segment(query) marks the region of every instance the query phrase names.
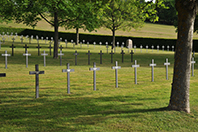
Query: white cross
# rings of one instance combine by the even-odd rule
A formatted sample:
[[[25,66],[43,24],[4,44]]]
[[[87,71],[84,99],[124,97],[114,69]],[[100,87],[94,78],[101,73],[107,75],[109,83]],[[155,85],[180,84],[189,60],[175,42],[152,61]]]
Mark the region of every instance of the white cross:
[[[8,55],[6,50],[4,55],[3,53],[2,56],[5,56],[5,67],[7,70],[7,56],[11,56],[10,55],[9,53]]]
[[[135,71],[134,69],[135,75],[135,84],[137,84],[137,67],[140,67],[140,65],[137,65],[137,61],[135,59],[135,65],[132,65],[133,68],[134,66]]]
[[[152,82],[154,82],[154,66],[156,66],[156,64],[154,64],[154,59],[152,59],[152,63],[148,65],[151,66],[152,70]]]
[[[170,65],[169,61],[168,63],[168,58],[166,58],[166,63],[163,64],[166,66],[166,78],[168,81],[168,65]]]
[[[43,52],[44,53],[40,55],[44,56],[44,66],[46,66],[46,56],[49,55],[45,53],[45,49]]]
[[[27,50],[25,54],[22,55],[25,56],[26,56],[26,69],[28,66],[28,56],[32,56],[31,55],[30,53],[29,55]]]

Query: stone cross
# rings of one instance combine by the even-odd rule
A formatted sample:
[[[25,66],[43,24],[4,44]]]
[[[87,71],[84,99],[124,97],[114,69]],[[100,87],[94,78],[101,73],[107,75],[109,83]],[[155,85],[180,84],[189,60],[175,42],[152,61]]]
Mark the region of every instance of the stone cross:
[[[146,45],[146,52],[148,52],[148,45]]]
[[[49,55],[45,53],[45,49],[43,52],[44,53],[40,55],[44,56],[44,68],[46,65],[46,56]]]
[[[39,44],[38,45],[36,48],[38,48],[38,56],[40,56],[40,48],[41,48]]]
[[[44,71],[39,71],[39,67],[37,63],[35,66],[35,71],[29,71],[29,73],[30,75],[35,74],[35,78],[36,82],[35,87],[36,91],[35,89],[36,94],[36,98],[39,98],[39,74],[44,74]]]
[[[32,56],[31,55],[30,53],[29,55],[27,50],[25,54],[22,55],[25,56],[26,56],[26,69],[28,66],[28,56]]]
[[[121,69],[121,66],[118,66],[118,62],[116,60],[115,64],[116,65],[111,68],[114,69],[115,69],[115,78],[116,84],[116,88],[118,88],[118,69]]]
[[[50,44],[48,48],[49,48],[50,52],[50,57],[51,55],[51,49],[54,47],[51,46],[51,42],[50,40]]]
[[[117,47],[119,47],[119,42],[117,42]]]
[[[172,46],[172,51],[174,51],[174,46]]]
[[[122,54],[122,64],[124,61],[124,54],[125,54],[123,50],[122,51],[120,54]]]
[[[62,51],[63,48],[62,45],[58,48]]]
[[[13,43],[14,45],[15,38],[13,36],[12,41],[13,39]]]
[[[91,54],[89,50],[88,53],[86,53],[88,56],[88,65],[90,65],[90,56]]]
[[[94,46],[95,49],[96,42],[93,42]]]
[[[136,45],[134,45],[134,54],[136,51]]]
[[[75,48],[75,44],[73,40],[71,40],[72,46],[73,44],[73,50]]]
[[[100,70],[100,68],[96,68],[96,63],[94,61],[93,66],[93,68],[89,68],[90,71],[93,71],[93,83],[94,91],[96,91],[96,71],[99,70]]]
[[[166,62],[164,64],[166,67],[166,80],[168,80],[168,65],[170,65],[169,61],[168,63],[168,58],[166,58]]]
[[[159,45],[157,45],[157,52],[159,52]]]
[[[143,46],[141,44],[140,46],[140,51],[142,54],[142,50]]]
[[[65,39],[66,49],[67,47],[67,39]]]
[[[67,69],[62,69],[62,72],[67,72],[67,93],[70,94],[70,72],[74,72],[74,69],[70,69],[70,66],[69,65],[71,64],[67,63]]]
[[[197,62],[195,62],[193,57],[192,56],[191,66],[192,64],[191,68],[192,66],[191,70],[192,68],[192,76],[194,76],[194,64]]]
[[[109,46],[108,48],[108,42],[106,42],[106,46],[107,52],[108,54],[108,50]]]
[[[112,50],[111,49],[111,53],[108,54],[111,54],[111,63],[113,63],[113,54],[114,54]]]
[[[21,37],[21,44],[23,44],[23,37]]]
[[[12,46],[9,47],[12,48],[12,56],[14,56],[14,48],[16,48],[14,45],[13,43]]]
[[[151,66],[151,73],[152,71],[151,75],[152,77],[151,81],[154,82],[154,66],[156,66],[156,64],[154,64],[154,59],[152,59],[152,63],[148,65]]]
[[[58,52],[58,56],[60,56],[60,67],[62,64],[62,56],[64,55],[61,50],[59,54]]]
[[[134,67],[135,80],[135,84],[137,84],[137,67],[140,67],[140,65],[137,65],[137,61],[135,59],[135,65],[132,65],[132,67]]]
[[[102,56],[104,53],[103,54],[101,49],[99,54],[98,52],[99,56],[100,54],[100,64],[102,64]]]
[[[89,42],[87,42],[87,48],[89,48]]]
[[[152,47],[152,51],[153,53],[154,46],[152,44],[151,49]]]
[[[2,56],[5,56],[5,67],[7,70],[7,57],[11,55],[9,53],[8,55],[6,50],[4,55],[3,53]]]
[[[167,51],[169,51],[169,46],[167,46]]]
[[[101,49],[102,42],[99,42],[100,46]]]
[[[164,46],[162,46],[162,50],[164,51]]]
[[[27,48],[29,48],[26,43],[25,46],[22,48],[25,48],[25,53],[27,50]]]
[[[75,55],[75,65],[77,65],[77,55],[79,55],[76,50],[75,53],[72,55]]]
[[[82,49],[82,42],[80,42],[80,46]]]
[[[131,62],[133,62],[133,55],[134,53],[132,49],[130,53],[131,55]]]
[[[0,77],[6,77],[6,73],[0,73]]]

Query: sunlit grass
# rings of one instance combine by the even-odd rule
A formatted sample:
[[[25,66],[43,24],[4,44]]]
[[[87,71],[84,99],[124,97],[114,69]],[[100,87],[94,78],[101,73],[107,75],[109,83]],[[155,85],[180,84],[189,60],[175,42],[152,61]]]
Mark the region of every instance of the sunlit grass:
[[[0,77],[0,131],[109,131],[113,132],[118,131],[198,131],[198,107],[197,103],[198,99],[198,89],[197,74],[198,76],[197,64],[195,64],[195,77],[191,77],[190,92],[190,97],[191,113],[187,114],[183,112],[174,111],[170,111],[165,108],[168,105],[170,96],[173,71],[174,56],[172,51],[166,51],[148,50],[148,52],[144,49],[140,53],[140,49],[136,49],[134,56],[140,66],[137,71],[138,84],[134,85],[134,70],[131,66],[131,56],[128,52],[128,49],[124,48],[126,54],[124,56],[124,63],[122,63],[121,48],[117,48],[114,57],[114,63],[116,60],[121,67],[118,71],[119,88],[115,88],[115,71],[110,68],[116,64],[111,62],[111,55],[106,53],[106,48],[104,47],[89,45],[89,48],[84,44],[81,49],[79,44],[75,50],[69,42],[68,47],[63,49],[63,65],[60,67],[59,59],[55,59],[51,56],[47,56],[46,68],[43,65],[43,56],[38,56],[36,47],[37,45],[35,39],[35,44],[28,44],[29,48],[28,51],[31,55],[29,58],[29,64],[27,69],[25,65],[24,49],[21,44],[16,44],[15,55],[8,58],[8,69],[5,70],[4,57],[0,56],[0,73],[6,73],[6,77]],[[39,98],[35,100],[35,75],[29,75],[29,71],[35,71],[35,64],[39,64],[39,70],[44,70],[46,73],[39,76],[40,80]],[[71,89],[71,94],[67,94],[66,73],[62,73],[62,69],[66,69],[66,63],[70,63],[70,68],[76,70],[70,73]],[[96,72],[97,80],[97,84],[96,91],[93,90],[93,72],[88,69],[93,66],[93,61],[101,69]],[[149,66],[151,59],[155,59],[156,67],[154,68],[155,78],[154,82],[151,82],[151,69]],[[6,50],[11,55],[10,40],[1,46],[0,55]],[[166,80],[165,68],[163,64],[168,57],[170,64],[169,69],[169,80]],[[92,53],[91,58],[91,65],[88,65],[87,56],[86,54],[89,49]],[[49,54],[48,44],[41,44],[42,47],[41,52],[44,50]],[[78,65],[75,67],[75,57],[73,54],[77,49],[78,53]],[[101,49],[104,53],[103,58],[103,64],[100,64],[100,57],[98,53]],[[19,43],[19,39],[15,40]],[[65,43],[61,44],[65,47]]]

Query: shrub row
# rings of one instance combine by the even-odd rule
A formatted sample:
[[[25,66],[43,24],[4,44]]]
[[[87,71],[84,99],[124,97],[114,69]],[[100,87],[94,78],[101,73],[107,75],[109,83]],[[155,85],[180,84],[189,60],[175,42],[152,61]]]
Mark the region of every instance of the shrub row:
[[[160,46],[160,50],[164,44],[165,48],[166,49],[169,44],[170,48],[170,50],[173,45],[175,48],[176,43],[176,39],[168,39],[150,38],[135,37],[125,36],[116,36],[116,42],[119,42],[119,45],[121,45],[123,41],[125,44],[127,39],[131,39],[133,40],[133,44],[137,46],[138,47],[140,47],[141,44],[145,49],[146,45],[148,45],[150,49],[152,45],[156,48],[158,44]],[[29,35],[29,36],[33,35],[35,39],[36,34],[37,35],[40,37],[45,37],[43,38],[49,37],[49,39],[54,36],[54,33],[51,31],[45,31],[28,29],[18,28],[12,28],[0,27],[0,33],[5,32],[5,33],[7,32],[11,33],[12,31],[15,35],[15,33],[18,33],[18,35],[25,35],[23,36]],[[85,40],[85,44],[87,42],[91,43],[96,42],[97,44],[101,41],[104,46],[105,42],[107,42],[110,44],[112,41],[112,36],[107,35],[103,35],[85,34],[80,34],[80,41]],[[59,32],[59,38],[63,38],[63,42],[66,38],[69,43],[72,39],[73,40],[75,41],[76,35],[75,33],[69,33]],[[193,40],[193,51],[194,49],[197,53],[198,51],[198,40]]]

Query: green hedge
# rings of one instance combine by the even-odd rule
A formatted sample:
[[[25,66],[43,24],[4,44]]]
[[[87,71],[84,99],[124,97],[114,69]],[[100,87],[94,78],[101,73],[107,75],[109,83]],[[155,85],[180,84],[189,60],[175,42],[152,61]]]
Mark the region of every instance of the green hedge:
[[[150,38],[134,37],[120,36],[116,36],[116,42],[119,42],[120,46],[123,41],[125,43],[127,39],[131,39],[133,40],[133,44],[137,46],[138,47],[140,47],[141,44],[145,49],[146,45],[148,45],[150,49],[152,45],[156,48],[158,44],[160,46],[160,50],[164,44],[166,50],[167,46],[168,45],[170,45],[170,51],[173,45],[175,48],[176,43],[176,39],[166,39]],[[5,32],[9,32],[9,35],[12,31],[15,35],[15,33],[18,33],[18,35],[25,35],[23,36],[29,35],[29,36],[33,35],[35,39],[36,34],[37,35],[40,37],[44,37],[44,38],[48,37],[49,39],[54,36],[54,33],[51,31],[45,31],[28,29],[18,28],[10,28],[0,27],[0,33]],[[88,42],[91,44],[96,41],[97,45],[101,41],[104,46],[105,42],[108,42],[110,44],[112,41],[112,36],[106,35],[102,35],[84,34],[80,34],[80,42],[85,39],[85,43]],[[73,40],[75,41],[76,35],[75,33],[69,33],[59,32],[59,38],[63,38],[63,42],[66,38],[69,43],[72,39]],[[194,49],[197,53],[198,51],[198,40],[193,40],[193,51]]]

